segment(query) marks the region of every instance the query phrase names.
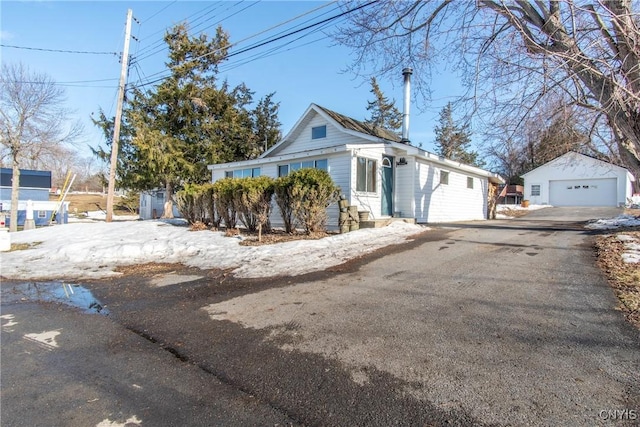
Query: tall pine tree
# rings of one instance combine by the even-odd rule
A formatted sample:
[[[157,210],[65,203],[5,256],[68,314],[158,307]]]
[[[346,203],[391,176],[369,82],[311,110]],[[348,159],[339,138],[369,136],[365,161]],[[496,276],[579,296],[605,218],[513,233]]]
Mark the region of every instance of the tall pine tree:
[[[380,88],[375,77],[371,77],[371,88],[370,92],[374,95],[375,99],[372,101],[368,101],[367,111],[371,112],[370,118],[364,121],[365,123],[391,131],[398,131],[402,125],[402,114],[395,106],[395,100],[389,101]]]
[[[172,199],[177,187],[186,183],[201,183],[210,180],[206,165],[256,157],[262,152],[257,140],[264,137],[256,131],[256,115],[250,108],[253,101],[253,93],[243,84],[231,89],[226,82],[218,85],[217,78],[218,65],[226,58],[229,41],[227,33],[219,27],[214,36],[209,39],[206,35],[190,36],[186,25],[180,24],[166,33],[165,40],[169,48],[169,60],[166,64],[171,74],[157,85],[145,91],[135,87],[124,112],[125,128],[120,144],[121,148],[118,172],[119,184],[125,188],[147,190],[162,187],[166,193],[164,217],[172,217]],[[263,126],[263,132],[272,131],[271,126],[279,127],[277,116],[278,104],[273,103],[271,94],[266,102],[272,111],[272,120]],[[107,120],[102,113],[96,123],[104,129],[108,139],[112,120]]]
[[[439,123],[435,128],[436,140],[436,153],[444,158],[479,167],[484,167],[484,162],[479,157],[478,153],[471,150],[471,134],[468,124],[459,125],[453,120],[452,104],[448,103],[440,112]]]

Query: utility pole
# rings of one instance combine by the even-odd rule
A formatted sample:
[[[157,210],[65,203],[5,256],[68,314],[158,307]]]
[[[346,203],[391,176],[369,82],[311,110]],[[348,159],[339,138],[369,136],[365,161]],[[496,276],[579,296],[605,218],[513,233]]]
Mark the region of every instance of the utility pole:
[[[115,187],[115,178],[119,147],[119,140],[122,117],[123,106],[128,67],[129,46],[130,42],[132,19],[132,10],[128,9],[126,22],[125,37],[122,60],[122,64],[118,96],[118,100],[115,118],[110,161],[110,169],[108,185],[107,201],[106,222],[111,222],[113,218],[114,199]]]

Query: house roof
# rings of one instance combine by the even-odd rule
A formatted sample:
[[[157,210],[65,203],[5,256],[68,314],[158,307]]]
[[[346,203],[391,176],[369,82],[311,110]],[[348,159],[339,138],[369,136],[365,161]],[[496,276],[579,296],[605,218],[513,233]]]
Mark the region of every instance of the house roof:
[[[630,171],[625,168],[603,160],[574,151],[571,151],[559,156],[548,162],[520,176],[525,177],[533,174],[537,171],[541,169],[545,168],[550,165],[561,161],[566,158],[581,159],[601,163],[608,166],[618,170],[626,172],[631,178],[629,179],[634,180],[633,176]]]
[[[33,170],[25,169],[20,169],[19,186],[23,188],[33,188],[50,189],[52,185],[52,172],[50,171]],[[12,187],[12,176],[13,172],[11,168],[0,168],[0,186],[5,187]]]
[[[341,114],[318,105],[315,105],[345,129],[350,130],[391,141],[400,142],[401,138],[395,133],[386,129],[363,122]]]
[[[341,131],[361,138],[376,143],[388,141],[391,142],[400,142],[401,138],[396,134],[380,127],[374,126],[341,114],[316,104],[312,103],[298,121],[294,125],[291,130],[284,138],[262,154],[260,158],[270,157],[291,144],[299,135],[311,119],[317,114],[323,117]]]

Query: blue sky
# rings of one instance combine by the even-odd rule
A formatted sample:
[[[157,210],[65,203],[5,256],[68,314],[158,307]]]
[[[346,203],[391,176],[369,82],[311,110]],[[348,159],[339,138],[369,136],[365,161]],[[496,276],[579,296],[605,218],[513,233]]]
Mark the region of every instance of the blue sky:
[[[0,40],[5,45],[45,49],[98,52],[122,52],[127,9],[131,8],[138,23],[134,21],[132,33],[138,41],[132,39],[130,52],[136,64],[130,67],[129,84],[152,80],[162,76],[167,53],[161,40],[165,30],[187,18],[196,34],[202,30],[211,35],[218,23],[229,33],[232,44],[323,5],[328,6],[239,44],[237,50],[287,30],[295,29],[340,13],[335,3],[304,1],[233,1],[220,2],[190,1],[111,1],[107,2],[79,1],[2,1],[0,8],[1,23]],[[221,66],[221,79],[227,79],[232,86],[244,82],[255,94],[255,100],[275,90],[275,100],[281,103],[279,116],[284,134],[288,132],[309,105],[313,102],[360,120],[367,118],[367,101],[372,99],[369,83],[344,71],[352,59],[351,52],[325,35],[335,27],[329,26],[295,41],[307,31],[234,57]],[[0,49],[2,63],[22,62],[33,71],[44,72],[65,87],[68,107],[85,126],[84,143],[95,146],[102,142],[102,136],[88,118],[101,107],[109,115],[114,115],[120,66],[117,55],[64,53],[6,47]],[[422,143],[424,149],[433,151],[433,130],[440,110],[458,88],[454,79],[443,77],[433,81],[433,101],[428,105],[412,101],[411,112],[410,138],[415,145]],[[385,95],[396,100],[398,108],[402,107],[402,64],[398,64],[398,77],[396,81],[379,81]],[[274,52],[268,52],[274,47],[281,47]]]

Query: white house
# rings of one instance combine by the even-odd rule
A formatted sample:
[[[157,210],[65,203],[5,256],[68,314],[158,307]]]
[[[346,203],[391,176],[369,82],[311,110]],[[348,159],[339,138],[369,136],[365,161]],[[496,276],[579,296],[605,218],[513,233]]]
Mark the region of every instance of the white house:
[[[529,200],[533,204],[549,204],[555,206],[617,206],[624,205],[628,199],[632,197],[634,176],[628,171],[616,165],[574,152],[569,152],[523,175],[524,181],[524,198]]]
[[[488,182],[499,184],[505,182],[499,176],[479,168],[444,159],[421,149],[402,142],[398,135],[380,128],[376,128],[312,103],[286,137],[256,159],[208,166],[212,174],[212,182],[228,177],[241,177],[265,175],[276,178],[299,168],[312,167],[327,170],[348,200],[350,205],[357,205],[359,211],[368,211],[373,219],[397,217],[414,218],[420,223],[486,219],[487,215]],[[330,225],[337,228],[338,206],[330,208]],[[277,211],[272,217],[272,225],[279,225]]]

